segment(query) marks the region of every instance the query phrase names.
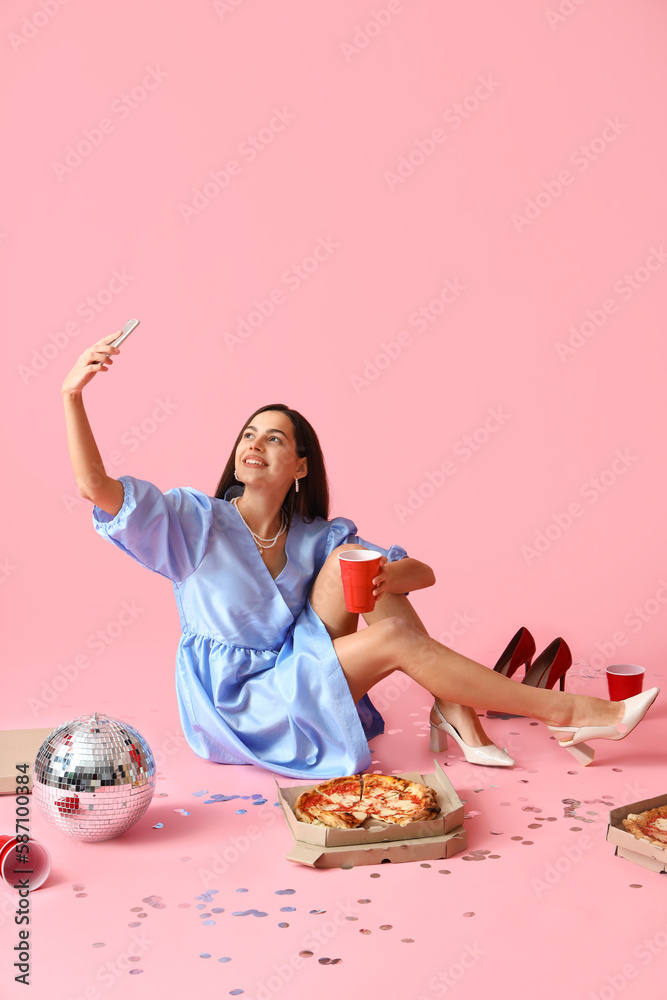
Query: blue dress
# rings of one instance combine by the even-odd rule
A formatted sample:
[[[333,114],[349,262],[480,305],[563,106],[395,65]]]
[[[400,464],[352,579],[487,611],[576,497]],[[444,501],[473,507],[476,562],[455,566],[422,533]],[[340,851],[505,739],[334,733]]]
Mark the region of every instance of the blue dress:
[[[216,762],[234,764],[253,763],[289,777],[320,779],[367,770],[371,761],[368,740],[384,731],[384,722],[367,695],[355,706],[329,635],[310,605],[309,595],[314,579],[332,550],[347,541],[378,549],[392,561],[407,556],[399,545],[387,550],[360,539],[355,525],[344,517],[307,523],[295,514],[286,541],[287,564],[274,581],[237,509],[229,501],[212,498],[193,488],[174,488],[164,494],[150,482],[121,475],[124,492],[123,506],[114,517],[95,506],[92,520],[97,531],[144,566],[172,580],[182,628],[176,659],[176,685],[180,718],[187,741],[197,755]]]

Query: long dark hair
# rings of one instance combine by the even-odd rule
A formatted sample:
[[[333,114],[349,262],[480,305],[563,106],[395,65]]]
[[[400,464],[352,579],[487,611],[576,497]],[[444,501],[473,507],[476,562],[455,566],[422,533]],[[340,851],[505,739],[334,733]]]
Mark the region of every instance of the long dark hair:
[[[225,494],[230,487],[240,485],[234,477],[236,450],[244,431],[257,415],[266,411],[278,411],[287,415],[293,424],[297,456],[306,458],[308,464],[307,475],[299,481],[299,491],[297,494],[293,483],[288,491],[283,506],[288,516],[288,525],[296,512],[306,521],[311,523],[316,516],[329,520],[329,488],[324,459],[318,437],[312,426],[299,412],[289,408],[284,404],[270,404],[257,409],[243,425],[238,435],[215,492],[215,498],[224,499]]]

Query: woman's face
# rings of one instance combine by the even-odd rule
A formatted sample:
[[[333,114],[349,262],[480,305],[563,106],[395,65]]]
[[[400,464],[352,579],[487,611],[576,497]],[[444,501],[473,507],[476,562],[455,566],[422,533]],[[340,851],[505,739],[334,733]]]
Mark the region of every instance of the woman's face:
[[[285,495],[295,478],[300,478],[308,472],[306,459],[297,457],[293,423],[288,415],[280,411],[268,410],[255,415],[242,433],[235,455],[235,467],[238,480],[253,489],[272,489]]]

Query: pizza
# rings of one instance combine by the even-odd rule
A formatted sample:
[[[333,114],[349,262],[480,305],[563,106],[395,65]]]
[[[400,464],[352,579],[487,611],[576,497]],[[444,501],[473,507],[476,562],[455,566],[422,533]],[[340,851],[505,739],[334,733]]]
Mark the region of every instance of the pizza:
[[[362,826],[367,820],[372,818],[386,823],[404,826],[411,822],[434,819],[441,811],[433,789],[426,785],[390,775],[374,774],[359,774],[328,780],[302,793],[294,803],[294,811],[298,821],[340,829],[352,829]]]
[[[656,808],[645,811],[639,814],[630,814],[622,821],[626,830],[634,835],[635,839],[646,839],[656,846],[667,848],[667,804]]]

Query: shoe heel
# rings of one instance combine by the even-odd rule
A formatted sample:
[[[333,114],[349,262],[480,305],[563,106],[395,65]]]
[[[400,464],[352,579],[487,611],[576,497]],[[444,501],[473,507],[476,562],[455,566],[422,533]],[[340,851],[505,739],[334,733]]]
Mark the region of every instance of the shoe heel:
[[[447,734],[431,723],[429,748],[430,752],[438,753],[443,751],[447,748],[448,742],[448,738]]]
[[[586,766],[593,761],[595,751],[589,747],[586,743],[579,743],[570,747],[565,747],[573,756],[581,766]]]

